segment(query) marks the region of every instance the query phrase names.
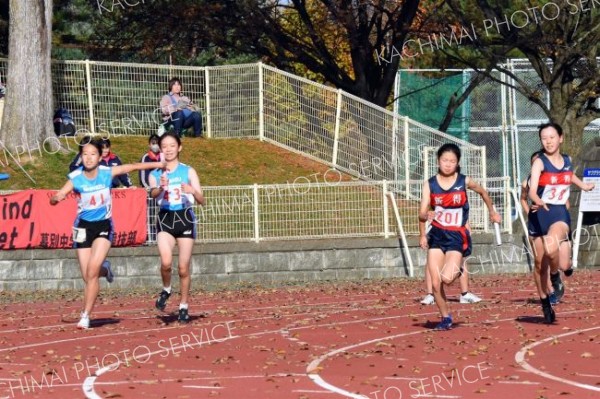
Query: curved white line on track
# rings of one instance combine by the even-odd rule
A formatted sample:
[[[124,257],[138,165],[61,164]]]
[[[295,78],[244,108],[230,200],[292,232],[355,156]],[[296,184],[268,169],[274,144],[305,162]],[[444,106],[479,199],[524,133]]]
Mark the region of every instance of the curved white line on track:
[[[526,370],[536,375],[559,382],[570,385],[589,390],[600,392],[600,387],[577,382],[553,375],[540,370],[530,365],[525,359],[525,355],[530,349],[547,342],[555,339],[590,331],[600,329],[600,326],[577,330],[547,338],[530,344],[524,347],[518,352],[515,355],[515,361]]]
[[[430,332],[430,330],[424,329],[422,330],[398,334],[381,338],[378,338],[346,346],[325,354],[315,359],[307,366],[306,371],[311,380],[321,387],[344,396],[356,399],[368,399],[368,396],[356,394],[350,392],[330,384],[321,378],[319,374],[313,374],[318,370],[319,364],[328,358],[333,356],[361,346],[367,345],[385,340],[399,338],[411,335],[421,334],[426,332]]]
[[[84,394],[87,399],[103,399],[94,391],[94,383],[97,377],[98,377],[106,372],[118,369],[120,362],[118,362],[104,367],[95,372],[93,376],[87,377],[84,381],[82,388]]]
[[[320,363],[330,357],[349,350],[362,346],[386,340],[428,332],[432,331],[428,329],[425,329],[416,331],[378,338],[367,341],[357,343],[326,353],[315,359],[307,366],[306,371],[309,378],[318,385],[326,389],[344,396],[357,399],[371,399],[367,396],[356,394],[350,392],[335,386],[327,382],[318,374],[316,374]],[[478,324],[489,324],[507,321],[516,321],[515,317],[500,320],[483,322]],[[593,328],[560,335],[558,337],[574,334],[578,332],[595,329],[600,327],[593,327]],[[568,313],[588,312],[592,309],[587,309],[585,310],[569,312]],[[553,336],[538,343],[540,343],[556,338]],[[600,391],[600,388],[592,387],[596,390]],[[531,345],[528,347],[532,347],[536,345]],[[288,329],[292,330],[293,328]]]

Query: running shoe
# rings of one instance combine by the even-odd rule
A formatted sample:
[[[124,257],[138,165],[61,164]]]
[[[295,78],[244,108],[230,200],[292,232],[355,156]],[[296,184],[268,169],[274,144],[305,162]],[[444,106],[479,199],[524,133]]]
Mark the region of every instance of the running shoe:
[[[420,302],[421,304],[426,305],[432,305],[435,303],[435,299],[433,295],[431,294],[427,294]]]
[[[556,297],[556,298],[559,302],[562,298],[564,294],[564,285],[561,279],[560,274],[561,273],[555,273],[557,274],[552,274],[550,275],[551,283],[555,293]]]
[[[108,283],[112,283],[114,280],[114,273],[112,272],[111,265],[110,261],[106,260],[102,263],[102,267],[106,269],[107,270],[106,279]]]
[[[164,290],[160,293],[160,295],[158,299],[157,299],[155,304],[156,308],[162,311],[165,309],[167,301],[171,294]]]
[[[565,276],[567,277],[571,277],[573,275],[574,271],[575,270],[571,267],[565,270],[564,271]]]
[[[449,316],[445,317],[442,318],[442,320],[434,329],[438,331],[446,330],[450,330],[452,327],[452,318],[450,314]]]
[[[77,328],[80,329],[88,329],[90,326],[90,320],[88,314],[82,312],[80,320],[77,325]]]
[[[188,313],[188,309],[179,309],[179,311],[178,322],[183,323],[189,323],[191,320],[191,318]]]
[[[556,316],[551,304],[550,303],[550,298],[548,297],[544,299],[542,299],[542,308],[544,316],[544,322],[547,324],[551,324],[555,322],[556,318]]]
[[[468,292],[464,295],[461,295],[460,298],[460,303],[464,304],[469,303],[476,303],[481,301],[482,299],[474,294],[470,292]]]
[[[553,292],[549,294],[548,295],[550,302],[551,305],[555,305],[559,303],[559,302],[554,292]]]

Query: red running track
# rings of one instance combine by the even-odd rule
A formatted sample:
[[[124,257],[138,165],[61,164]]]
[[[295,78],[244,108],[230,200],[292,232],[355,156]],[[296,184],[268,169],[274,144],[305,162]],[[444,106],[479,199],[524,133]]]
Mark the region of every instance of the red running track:
[[[173,315],[153,311],[153,296],[125,296],[99,301],[90,330],[76,331],[79,302],[40,302],[2,305],[0,324],[0,398],[255,398],[370,398],[374,399],[423,398],[600,398],[600,321],[598,317],[600,271],[578,271],[568,281],[564,302],[557,306],[557,324],[543,325],[531,275],[505,275],[472,279],[471,289],[485,300],[478,304],[458,304],[458,285],[448,291],[456,328],[439,333],[429,330],[439,319],[436,307],[420,305],[422,281],[396,280],[336,283],[274,289],[255,288],[237,291],[195,294],[190,312],[195,317],[190,325],[179,326]],[[178,302],[173,296],[166,311],[174,311]]]

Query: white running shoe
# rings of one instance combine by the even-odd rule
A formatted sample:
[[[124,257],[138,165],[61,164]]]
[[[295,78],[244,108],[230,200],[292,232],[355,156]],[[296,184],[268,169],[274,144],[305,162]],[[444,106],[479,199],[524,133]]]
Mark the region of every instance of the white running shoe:
[[[435,303],[435,299],[433,295],[431,294],[427,294],[421,301],[420,303],[424,305],[432,305]]]
[[[467,294],[463,295],[460,296],[460,303],[464,304],[469,303],[476,303],[481,301],[482,299],[479,297],[470,292],[467,292]]]
[[[82,313],[81,316],[81,318],[77,325],[77,328],[80,329],[88,329],[90,325],[90,321],[89,317],[86,313]]]

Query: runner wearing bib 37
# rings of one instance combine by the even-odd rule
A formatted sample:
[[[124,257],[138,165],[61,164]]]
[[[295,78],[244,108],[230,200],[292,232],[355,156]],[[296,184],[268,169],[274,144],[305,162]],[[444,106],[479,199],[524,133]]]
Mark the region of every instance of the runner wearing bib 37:
[[[539,135],[543,150],[538,159],[532,165],[529,193],[529,197],[537,209],[531,209],[528,216],[528,230],[532,239],[535,265],[534,280],[541,300],[545,323],[549,324],[555,322],[555,314],[547,294],[548,290],[547,283],[549,271],[551,283],[557,296],[562,297],[564,287],[559,275],[560,254],[559,250],[561,242],[567,241],[570,227],[570,217],[566,206],[570,193],[570,186],[572,182],[586,192],[594,188],[594,184],[585,184],[574,174],[570,157],[560,153],[560,145],[563,141],[563,133],[560,125],[553,123],[547,123],[539,126]]]

